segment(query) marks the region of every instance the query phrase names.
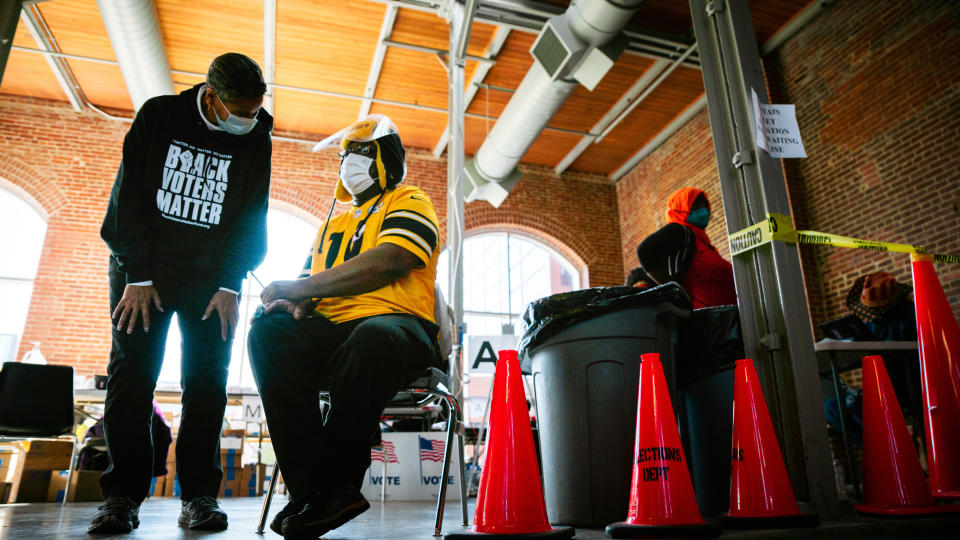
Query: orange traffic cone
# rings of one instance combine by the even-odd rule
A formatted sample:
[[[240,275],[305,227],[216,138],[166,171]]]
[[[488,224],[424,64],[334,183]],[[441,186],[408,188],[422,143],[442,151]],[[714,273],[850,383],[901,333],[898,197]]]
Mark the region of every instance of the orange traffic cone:
[[[916,451],[912,444],[903,415],[881,356],[868,356],[863,359],[864,479],[864,504],[853,505],[859,513],[877,516],[902,516],[945,513],[951,509],[949,505],[936,505],[925,480]]]
[[[930,486],[933,496],[937,498],[960,499],[960,432],[957,428],[960,424],[960,330],[933,267],[931,257],[926,255],[914,255],[912,264],[917,328],[920,354],[927,440],[927,458]]]
[[[700,515],[662,367],[657,353],[648,353],[641,356],[635,449],[630,501],[627,520],[606,526],[606,534],[612,538],[693,537],[710,537],[719,535],[719,530],[714,523],[705,522]]]
[[[568,527],[552,528],[548,521],[536,454],[517,354],[515,350],[504,350],[499,352],[492,394],[486,457],[482,472],[474,521],[473,531],[446,534],[445,539],[452,540],[494,535],[506,538],[572,538],[576,531]]]
[[[818,516],[814,514],[803,514],[798,507],[752,359],[741,359],[736,362],[735,374],[733,431],[731,465],[730,511],[719,519],[723,526],[754,528],[808,527],[818,525]]]

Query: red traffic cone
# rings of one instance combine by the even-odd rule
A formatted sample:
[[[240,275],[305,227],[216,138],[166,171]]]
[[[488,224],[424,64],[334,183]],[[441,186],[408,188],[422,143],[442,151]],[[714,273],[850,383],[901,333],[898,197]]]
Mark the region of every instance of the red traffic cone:
[[[453,540],[492,535],[508,538],[572,538],[576,531],[568,527],[552,528],[548,521],[536,454],[517,354],[516,350],[503,350],[499,352],[492,394],[486,456],[480,483],[473,531],[446,534],[444,539]]]
[[[814,514],[804,514],[799,510],[778,442],[752,359],[741,359],[736,362],[735,374],[733,430],[731,466],[730,511],[719,519],[723,526],[758,528],[806,527],[818,525],[818,516]]]
[[[927,458],[930,486],[933,496],[937,498],[960,499],[960,432],[957,428],[960,424],[960,330],[933,267],[930,256],[914,254],[912,263],[916,317],[921,365],[927,441]]]
[[[877,516],[900,516],[944,513],[950,509],[945,505],[936,505],[925,480],[916,451],[912,444],[902,412],[883,362],[881,356],[866,356],[863,361],[864,473],[864,504],[853,505],[859,513]]]
[[[627,520],[606,526],[606,534],[612,538],[693,537],[711,537],[720,534],[715,524],[704,521],[699,512],[665,379],[658,353],[648,353],[641,356],[635,449],[630,501]]]

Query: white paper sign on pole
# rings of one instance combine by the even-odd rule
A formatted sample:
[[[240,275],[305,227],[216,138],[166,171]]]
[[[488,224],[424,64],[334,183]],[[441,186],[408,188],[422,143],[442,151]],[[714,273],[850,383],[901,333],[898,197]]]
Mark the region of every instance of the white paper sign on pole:
[[[807,158],[796,118],[795,106],[791,104],[773,105],[760,103],[755,90],[751,90],[756,131],[757,144],[775,158]]]
[[[242,402],[243,416],[244,422],[255,423],[261,423],[266,422],[263,410],[262,402],[260,396],[242,396]]]
[[[494,373],[499,350],[516,349],[519,338],[515,335],[501,335],[473,336],[467,335],[466,355],[464,359],[464,371],[468,373]]]

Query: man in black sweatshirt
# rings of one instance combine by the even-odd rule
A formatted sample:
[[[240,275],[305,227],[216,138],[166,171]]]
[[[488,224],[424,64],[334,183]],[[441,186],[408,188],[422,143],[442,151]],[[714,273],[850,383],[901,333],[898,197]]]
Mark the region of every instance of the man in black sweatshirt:
[[[111,464],[99,480],[106,501],[92,519],[89,533],[123,533],[139,526],[138,507],[147,494],[152,468],[153,441],[150,436],[153,392],[162,366],[166,337],[173,313],[177,313],[182,337],[182,418],[176,445],[177,474],[183,503],[179,524],[193,529],[224,530],[228,519],[216,501],[222,477],[218,442],[227,398],[225,389],[234,330],[239,317],[238,296],[244,275],[262,262],[266,251],[266,219],[270,174],[272,117],[261,108],[266,87],[258,64],[244,55],[228,53],[213,60],[205,82],[174,96],[154,97],[143,104],[124,140],[122,159],[100,234],[112,252],[109,262],[110,302],[114,322],[103,426]]]

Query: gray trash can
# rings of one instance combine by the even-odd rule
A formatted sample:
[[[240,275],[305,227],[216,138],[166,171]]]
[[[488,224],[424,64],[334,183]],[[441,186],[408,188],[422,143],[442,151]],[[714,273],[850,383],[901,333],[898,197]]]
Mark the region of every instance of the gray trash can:
[[[521,346],[524,370],[532,373],[537,407],[546,507],[550,523],[598,528],[626,518],[632,472],[640,360],[642,353],[659,352],[671,389],[678,343],[678,323],[690,313],[689,299],[679,286],[668,284],[639,294],[637,289],[622,288],[590,289],[543,299],[531,304],[524,317],[527,328]]]

